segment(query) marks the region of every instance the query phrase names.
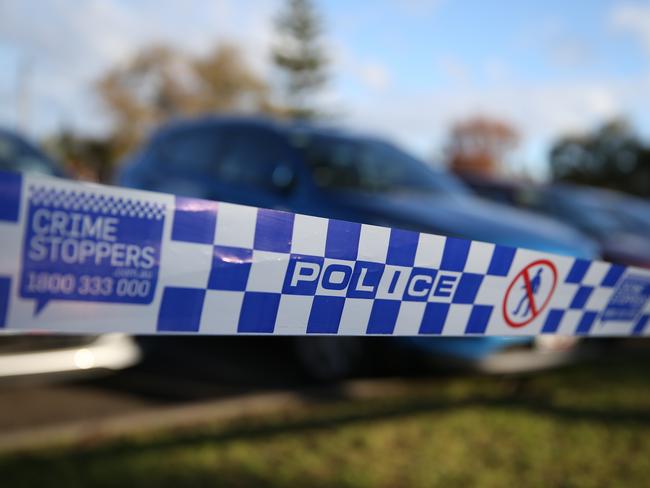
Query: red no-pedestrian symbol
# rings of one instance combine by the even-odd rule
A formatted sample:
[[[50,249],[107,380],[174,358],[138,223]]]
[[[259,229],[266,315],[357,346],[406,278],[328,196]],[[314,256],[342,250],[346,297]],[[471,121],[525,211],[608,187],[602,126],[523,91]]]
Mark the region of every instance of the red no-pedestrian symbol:
[[[509,286],[504,297],[502,310],[505,321],[513,328],[523,327],[531,322],[542,313],[549,303],[557,283],[557,270],[554,264],[546,259],[540,259],[529,264],[518,273]]]

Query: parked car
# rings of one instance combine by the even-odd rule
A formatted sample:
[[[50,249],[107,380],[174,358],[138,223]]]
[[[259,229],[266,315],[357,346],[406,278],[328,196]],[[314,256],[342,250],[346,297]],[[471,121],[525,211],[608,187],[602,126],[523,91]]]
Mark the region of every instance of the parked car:
[[[616,211],[622,215],[626,220],[627,225],[637,233],[650,237],[650,200],[623,194],[617,193],[612,203]]]
[[[468,177],[464,180],[480,195],[489,199],[533,211],[542,213],[571,225],[595,239],[601,247],[604,259],[621,264],[645,267],[650,267],[650,217],[645,213],[650,211],[650,206],[646,203],[609,190],[569,184],[535,185],[530,184]]]
[[[122,167],[118,183],[131,187],[269,208],[288,210],[299,213],[487,241],[588,258],[594,257],[598,251],[593,242],[562,224],[499,205],[477,199],[451,174],[434,170],[396,146],[381,139],[313,125],[284,123],[258,118],[207,117],[198,119],[174,122],[159,129]],[[495,370],[507,370],[506,360],[490,368],[496,355],[507,356],[510,349],[527,349],[527,361],[518,361],[517,370],[555,363],[567,359],[565,344],[558,348],[545,344],[541,354],[537,343],[526,338],[487,338],[434,338],[395,339],[389,342],[432,357],[447,356],[463,363]],[[364,350],[358,338],[305,337],[295,339],[298,357],[311,375],[320,378],[333,378],[350,374]]]
[[[0,381],[21,380],[27,379],[40,381],[67,378],[73,376],[93,374],[125,368],[136,363],[140,356],[140,349],[131,337],[120,334],[110,334],[95,336],[86,335],[24,334],[0,330]],[[60,165],[20,135],[5,129],[0,129],[0,170],[18,171],[64,177],[65,173]]]
[[[6,129],[0,128],[0,169],[7,171],[14,171],[28,173],[38,173],[53,176],[63,177],[66,175],[60,165],[33,144],[18,134]]]

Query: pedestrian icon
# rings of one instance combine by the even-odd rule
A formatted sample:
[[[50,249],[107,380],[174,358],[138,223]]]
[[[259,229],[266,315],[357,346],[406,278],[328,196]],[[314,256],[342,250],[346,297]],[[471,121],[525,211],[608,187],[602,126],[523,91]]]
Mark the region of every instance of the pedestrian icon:
[[[551,299],[557,283],[557,269],[551,261],[546,259],[541,259],[528,264],[515,275],[505,294],[502,309],[504,320],[510,327],[517,328],[522,327],[532,322],[545,310]]]
[[[524,283],[521,286],[523,293],[521,298],[516,308],[513,312],[514,316],[526,317],[531,311],[531,304],[534,308],[534,297],[538,292],[540,287],[543,268],[539,267],[534,277],[530,282],[530,291],[528,288],[528,284],[524,279]],[[526,304],[525,309],[522,309],[522,305]]]

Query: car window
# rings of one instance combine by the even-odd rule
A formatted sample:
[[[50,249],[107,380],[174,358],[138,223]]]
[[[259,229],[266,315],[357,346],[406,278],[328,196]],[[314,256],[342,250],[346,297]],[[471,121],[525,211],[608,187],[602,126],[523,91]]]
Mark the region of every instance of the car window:
[[[262,189],[273,189],[272,180],[273,171],[280,165],[289,161],[283,139],[278,135],[264,129],[250,128],[241,128],[233,127],[224,131],[224,140],[223,149],[219,159],[219,163],[215,169],[217,180],[224,182],[244,186],[256,187]]]
[[[193,175],[199,174],[203,175],[209,173],[216,164],[219,156],[218,152],[219,134],[217,129],[192,127],[175,132],[163,138],[158,148],[158,155],[166,171],[183,174],[187,173]]]
[[[316,185],[325,188],[358,190],[370,192],[433,192],[451,194],[464,193],[468,190],[451,175],[441,171],[435,171],[420,161],[390,144],[372,140],[358,140],[334,136],[306,135],[296,135],[293,139],[293,144],[302,151],[313,176]]]

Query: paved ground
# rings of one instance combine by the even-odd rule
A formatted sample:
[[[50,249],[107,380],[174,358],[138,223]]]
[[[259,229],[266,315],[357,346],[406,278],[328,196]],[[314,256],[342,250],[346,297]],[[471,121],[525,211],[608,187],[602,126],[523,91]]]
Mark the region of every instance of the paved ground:
[[[134,368],[101,377],[54,383],[0,384],[0,435],[28,428],[40,427],[78,420],[91,420],[146,411],[152,408],[179,405],[195,401],[212,400],[272,388],[292,388],[304,382],[295,373],[291,364],[282,353],[270,357],[267,350],[275,348],[274,344],[245,344],[240,341],[222,343],[170,338],[163,350],[149,351],[148,360]]]

